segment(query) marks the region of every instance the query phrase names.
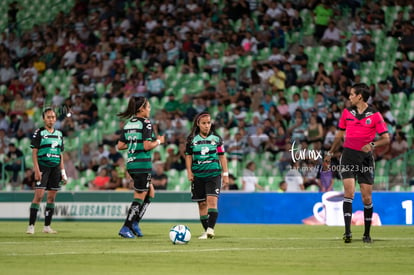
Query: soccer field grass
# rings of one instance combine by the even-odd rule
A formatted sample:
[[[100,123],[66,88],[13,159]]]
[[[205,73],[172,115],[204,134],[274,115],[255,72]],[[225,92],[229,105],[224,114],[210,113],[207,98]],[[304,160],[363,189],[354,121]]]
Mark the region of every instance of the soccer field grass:
[[[201,230],[201,225],[197,223],[187,223],[191,230],[193,237],[188,245],[172,245],[167,235],[173,223],[157,223],[143,222],[141,226],[145,237],[136,239],[122,239],[117,234],[122,222],[67,222],[55,221],[52,227],[60,232],[55,235],[41,234],[42,224],[38,222],[35,235],[25,235],[27,222],[0,222],[0,274],[414,274],[414,226],[390,226],[374,227],[372,231],[373,244],[364,244],[361,240],[363,226],[353,226],[354,241],[350,244],[344,244],[341,238],[343,231],[342,227],[295,225],[271,225],[217,224],[216,229],[216,239],[198,240]]]

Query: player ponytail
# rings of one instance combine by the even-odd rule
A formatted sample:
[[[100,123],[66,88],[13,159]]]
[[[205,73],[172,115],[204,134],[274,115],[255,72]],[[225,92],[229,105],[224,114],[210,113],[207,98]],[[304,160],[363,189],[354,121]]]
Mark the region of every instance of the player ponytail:
[[[131,97],[128,103],[127,109],[122,112],[120,112],[116,115],[122,118],[127,119],[133,116],[138,113],[139,110],[144,107],[148,102],[146,98],[141,96],[137,97]]]

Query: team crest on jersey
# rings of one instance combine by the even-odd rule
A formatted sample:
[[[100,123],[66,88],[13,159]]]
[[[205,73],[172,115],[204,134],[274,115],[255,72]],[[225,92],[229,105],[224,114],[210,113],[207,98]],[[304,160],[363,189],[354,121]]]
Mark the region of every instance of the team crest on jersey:
[[[151,124],[147,124],[146,127],[147,129],[151,130],[152,128]]]
[[[212,142],[211,140],[211,145],[215,146],[216,144],[217,143],[213,140]]]
[[[368,125],[372,123],[370,122],[372,122],[370,118],[369,117],[366,121],[366,125],[367,123]]]
[[[55,141],[53,142],[52,143],[51,148],[55,148],[58,147],[58,143],[59,142]]]
[[[201,150],[201,155],[205,155],[209,152],[209,148],[207,147],[202,147]]]

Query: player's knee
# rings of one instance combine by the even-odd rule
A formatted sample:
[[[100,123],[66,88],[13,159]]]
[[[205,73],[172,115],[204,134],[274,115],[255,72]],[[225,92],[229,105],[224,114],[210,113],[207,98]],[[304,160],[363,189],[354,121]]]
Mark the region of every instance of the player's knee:
[[[363,196],[362,198],[364,205],[368,205],[372,203],[372,197],[370,196]]]

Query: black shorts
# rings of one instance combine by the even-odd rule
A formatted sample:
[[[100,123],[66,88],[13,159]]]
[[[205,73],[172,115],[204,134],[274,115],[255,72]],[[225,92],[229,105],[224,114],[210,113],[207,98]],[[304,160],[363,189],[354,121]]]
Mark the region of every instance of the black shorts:
[[[194,179],[191,185],[192,201],[205,201],[208,195],[209,196],[214,196],[218,197],[220,193],[221,183],[221,175],[219,175],[215,177],[194,177]]]
[[[371,152],[367,153],[347,148],[344,148],[340,161],[340,174],[343,179],[350,178],[355,178],[359,183],[374,184],[374,170],[375,166],[373,156]]]
[[[134,182],[134,189],[139,192],[147,192],[151,183],[151,173],[137,173],[133,174],[130,174]]]
[[[39,185],[37,181],[35,184],[35,189],[39,189],[52,190],[57,191],[61,189],[60,183],[62,179],[61,170],[60,166],[52,167],[50,167],[39,165],[39,167],[41,174],[41,178],[40,183]]]

